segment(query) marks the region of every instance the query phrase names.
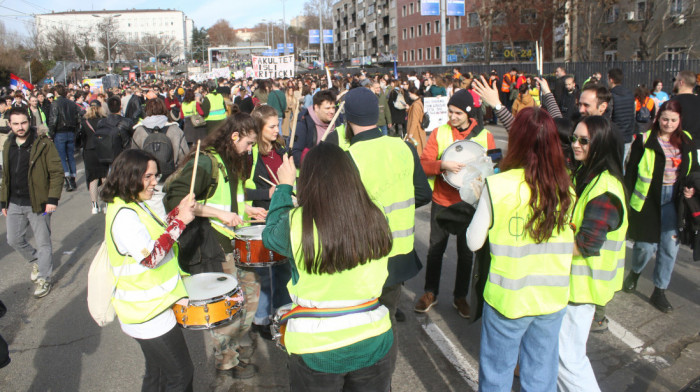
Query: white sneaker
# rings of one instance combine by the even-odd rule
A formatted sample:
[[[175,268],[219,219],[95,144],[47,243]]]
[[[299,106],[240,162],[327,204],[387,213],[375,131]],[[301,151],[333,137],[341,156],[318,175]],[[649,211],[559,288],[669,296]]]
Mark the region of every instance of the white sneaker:
[[[49,294],[50,291],[52,286],[49,282],[44,279],[38,279],[36,283],[36,289],[33,295],[37,298],[41,298]]]
[[[93,204],[91,211],[93,215],[98,214],[100,212],[100,208],[97,205]]]
[[[39,268],[37,263],[32,263],[32,272],[31,270],[30,278],[32,282],[36,282],[37,279],[39,274]]]

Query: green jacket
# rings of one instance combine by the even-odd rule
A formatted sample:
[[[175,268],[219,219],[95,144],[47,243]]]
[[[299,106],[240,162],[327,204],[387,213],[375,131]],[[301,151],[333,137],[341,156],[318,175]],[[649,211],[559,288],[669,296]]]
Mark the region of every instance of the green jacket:
[[[33,212],[37,213],[44,212],[46,203],[57,204],[61,195],[64,178],[63,168],[57,151],[52,141],[45,135],[37,136],[35,132],[35,138],[30,151],[30,165],[28,170],[30,199]],[[16,143],[14,134],[11,134],[6,141],[2,151],[4,163],[2,181],[0,185],[0,204],[3,209],[7,207],[9,200],[10,170],[11,163],[9,159],[9,152],[11,143]]]
[[[286,97],[283,91],[279,90],[272,90],[269,94],[267,100],[267,104],[272,107],[276,110],[279,118],[283,118],[287,107]]]
[[[379,108],[379,114],[377,122],[377,126],[386,126],[392,124],[391,113],[386,94],[382,93],[377,96],[378,100]]]

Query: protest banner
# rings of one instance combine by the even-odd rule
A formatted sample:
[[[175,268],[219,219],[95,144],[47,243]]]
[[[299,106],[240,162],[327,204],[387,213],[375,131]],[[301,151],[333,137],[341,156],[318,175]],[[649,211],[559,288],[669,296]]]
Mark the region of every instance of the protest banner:
[[[424,100],[424,112],[430,116],[430,125],[425,130],[426,132],[430,132],[441,125],[448,123],[448,110],[447,106],[449,99],[448,97],[426,97]]]
[[[284,78],[289,78],[294,77],[295,65],[293,54],[286,56],[252,56],[252,61],[253,77],[256,79]]]

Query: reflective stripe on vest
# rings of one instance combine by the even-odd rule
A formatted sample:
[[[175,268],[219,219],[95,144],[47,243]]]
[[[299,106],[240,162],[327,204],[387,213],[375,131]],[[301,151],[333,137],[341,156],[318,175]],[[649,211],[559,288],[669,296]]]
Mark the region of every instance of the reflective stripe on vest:
[[[630,207],[636,211],[641,211],[648,194],[653,175],[656,154],[654,150],[646,147],[651,131],[648,131],[642,134],[642,138],[644,153],[638,167],[638,177],[634,189],[630,198]],[[688,171],[686,175],[690,174],[692,159],[692,153],[688,152]],[[691,136],[687,131],[683,131],[688,137],[692,140]]]
[[[218,182],[214,193],[210,198],[203,201],[206,205],[225,211],[232,212],[232,199],[226,169],[223,161],[219,154],[214,151],[209,151],[215,158],[217,162],[212,162],[212,170],[219,170]],[[217,218],[211,217],[209,220],[213,228],[223,235],[231,239],[234,237],[230,227],[227,226]],[[243,181],[238,181],[236,196],[239,216],[243,217],[245,209],[245,198],[243,186]]]
[[[196,101],[192,101],[188,103],[182,103],[181,108],[182,108],[183,116],[185,117],[189,117],[197,113],[196,108]]]
[[[573,231],[568,227],[561,231],[555,231],[550,239],[545,242],[538,244],[528,235],[524,228],[532,213],[529,203],[531,195],[529,187],[525,181],[524,169],[512,169],[506,172],[491,176],[486,179],[492,202],[493,222],[489,232],[491,255],[491,265],[484,293],[484,299],[504,316],[512,319],[527,316],[550,314],[563,308],[569,301],[569,279],[574,243]],[[573,190],[570,189],[573,198]]]
[[[222,94],[208,94],[206,98],[210,101],[210,110],[208,115],[205,120],[208,121],[215,121],[222,120],[226,119],[226,114],[224,100]]]
[[[115,290],[112,301],[115,311],[123,323],[131,324],[140,323],[150,320],[172,306],[177,300],[188,296],[180,276],[182,272],[177,261],[178,249],[177,243],[156,268],[148,268],[143,266],[131,256],[120,254],[117,248],[112,235],[112,226],[117,213],[122,209],[129,209],[135,212],[148,231],[151,239],[156,240],[165,232],[166,225],[147,207],[134,203],[127,203],[116,197],[113,202],[108,204],[106,216],[105,238],[110,264],[117,279]]]
[[[297,281],[290,280],[287,286],[293,302],[299,306],[321,308],[335,308],[359,305],[380,296],[388,274],[387,265],[388,257],[370,261],[349,270],[328,274],[317,275],[306,272],[302,247],[302,208],[297,208],[290,211],[290,240],[299,277]],[[285,347],[290,354],[301,354],[322,352],[341,348],[381,334],[391,329],[391,323],[388,310],[384,305],[374,310],[335,317],[303,318],[290,319],[287,324],[285,336]],[[321,248],[316,227],[313,227],[315,254],[318,255]]]
[[[596,304],[602,306],[606,305],[622,287],[626,249],[625,242],[628,225],[627,209],[623,184],[608,172],[604,171],[590,182],[586,187],[576,203],[572,217],[572,222],[576,230],[580,230],[584,217],[585,208],[591,200],[606,193],[610,193],[616,197],[623,206],[623,210],[619,228],[606,233],[606,239],[601,248],[598,256],[584,257],[580,255],[573,257],[572,263],[569,301],[576,303]]]
[[[454,141],[452,131],[452,127],[448,124],[443,124],[434,132],[437,132],[436,138],[438,150],[437,160],[441,160],[443,154],[446,148],[455,142]],[[478,143],[487,150],[489,149],[488,144],[488,134],[491,132],[484,128],[475,138],[466,138],[466,140],[470,140]],[[434,189],[435,176],[429,176],[428,181],[431,189]]]
[[[415,189],[413,185],[413,155],[409,147],[401,140],[387,136],[382,136],[371,140],[358,142],[350,146],[349,152],[359,171],[361,179],[370,197],[380,205],[387,217],[393,238],[393,245],[389,257],[396,255],[410,253],[414,247],[415,215]]]

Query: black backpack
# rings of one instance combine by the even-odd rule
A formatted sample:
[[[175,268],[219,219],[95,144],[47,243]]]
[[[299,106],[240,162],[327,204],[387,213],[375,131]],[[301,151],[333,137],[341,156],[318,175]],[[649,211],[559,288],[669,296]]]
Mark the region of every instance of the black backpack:
[[[118,155],[122,152],[124,143],[122,139],[121,134],[118,127],[118,123],[114,124],[107,119],[103,119],[98,122],[94,135],[95,149],[99,162],[103,164],[111,164]]]
[[[640,123],[646,123],[650,122],[651,118],[651,113],[649,109],[645,106],[643,105],[640,109],[640,110],[636,112],[636,121]]]
[[[151,128],[144,127],[148,135],[144,141],[141,149],[154,155],[158,162],[162,179],[166,179],[171,174],[175,171],[174,150],[171,140],[166,135],[168,126],[161,128],[159,127]]]
[[[430,117],[428,113],[424,113],[424,115],[421,124],[421,128],[425,130],[429,127],[430,123]]]

